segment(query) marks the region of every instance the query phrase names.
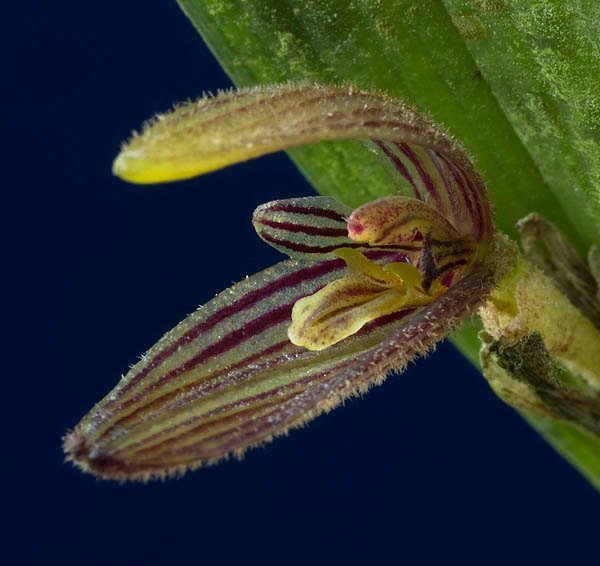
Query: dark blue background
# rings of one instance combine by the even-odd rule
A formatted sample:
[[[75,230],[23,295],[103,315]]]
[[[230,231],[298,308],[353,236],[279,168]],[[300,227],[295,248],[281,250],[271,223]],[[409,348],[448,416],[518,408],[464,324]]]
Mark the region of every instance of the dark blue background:
[[[178,481],[125,486],[95,480],[62,463],[60,436],[115,384],[121,373],[166,330],[225,285],[280,259],[252,233],[249,214],[257,204],[278,197],[309,194],[311,189],[282,153],[187,182],[151,188],[126,185],[110,175],[110,165],[122,140],[146,118],[180,100],[230,85],[228,80],[173,0],[155,2],[106,0],[102,2],[29,2],[3,15],[3,163],[6,324],[3,403],[4,429],[3,517],[9,522],[3,549],[11,564],[60,564],[293,563],[438,563],[487,564],[511,561],[581,564],[598,545],[598,499],[593,489],[546,445],[513,411],[495,398],[482,378],[448,345],[401,376],[390,377],[384,386],[245,458],[193,473]]]

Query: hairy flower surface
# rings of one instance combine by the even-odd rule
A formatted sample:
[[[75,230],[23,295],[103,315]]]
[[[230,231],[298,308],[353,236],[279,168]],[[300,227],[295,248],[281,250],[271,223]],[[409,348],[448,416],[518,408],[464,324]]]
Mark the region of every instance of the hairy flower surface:
[[[289,85],[232,92],[180,106],[170,113],[156,118],[124,146],[114,165],[114,172],[128,181],[150,183],[185,178],[285,148],[324,140],[357,139],[372,145],[407,188],[406,192],[374,201],[353,210],[330,197],[277,200],[258,207],[252,220],[260,238],[292,257],[223,291],[165,335],[118,384],[65,438],[64,445],[70,459],[85,470],[109,479],[145,479],[175,474],[243,451],[306,421],[338,404],[341,400],[382,381],[391,370],[402,370],[413,357],[424,353],[478,308],[491,288],[494,274],[488,259],[493,232],[491,213],[483,182],[465,152],[432,122],[394,99],[349,88]]]

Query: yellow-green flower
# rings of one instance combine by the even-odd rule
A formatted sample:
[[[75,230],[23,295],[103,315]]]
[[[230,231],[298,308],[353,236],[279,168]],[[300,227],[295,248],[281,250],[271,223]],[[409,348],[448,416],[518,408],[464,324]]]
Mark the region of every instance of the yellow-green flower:
[[[292,257],[225,290],[167,333],[93,410],[65,438],[65,450],[80,467],[105,478],[140,479],[175,474],[246,450],[294,427],[337,405],[341,400],[382,381],[391,370],[402,370],[412,358],[428,350],[477,308],[491,289],[494,271],[488,260],[493,232],[491,213],[483,182],[465,152],[437,126],[408,107],[386,97],[349,88],[286,85],[233,92],[187,104],[156,118],[124,146],[113,167],[116,174],[131,182],[150,183],[185,178],[288,147],[327,140],[356,139],[368,142],[398,179],[399,193],[352,209],[330,197],[278,200],[258,207],[252,220],[260,238]]]

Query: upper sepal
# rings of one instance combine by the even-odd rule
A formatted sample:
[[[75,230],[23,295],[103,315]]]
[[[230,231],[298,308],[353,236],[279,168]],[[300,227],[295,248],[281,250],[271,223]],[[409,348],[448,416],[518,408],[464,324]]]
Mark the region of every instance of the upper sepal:
[[[123,147],[113,165],[114,173],[126,180],[138,183],[154,183],[187,178],[272,152],[321,141],[354,139],[372,142],[414,197],[432,206],[464,235],[471,236],[484,247],[490,241],[493,230],[490,209],[483,182],[465,151],[436,124],[400,101],[378,93],[360,91],[353,87],[326,86],[302,84],[285,84],[223,93],[213,98],[203,98],[196,102],[184,104],[146,124],[141,134],[134,135]]]
[[[326,140],[355,139],[378,139],[421,143],[452,153],[456,147],[449,137],[424,117],[402,103],[379,94],[363,92],[353,87],[342,87],[290,83],[281,85],[243,89],[221,93],[215,97],[204,97],[195,102],[181,104],[170,112],[158,115],[145,124],[142,132],[133,136],[123,147],[113,165],[113,173],[127,180],[138,183],[154,183],[192,177],[238,162],[283,149]]]

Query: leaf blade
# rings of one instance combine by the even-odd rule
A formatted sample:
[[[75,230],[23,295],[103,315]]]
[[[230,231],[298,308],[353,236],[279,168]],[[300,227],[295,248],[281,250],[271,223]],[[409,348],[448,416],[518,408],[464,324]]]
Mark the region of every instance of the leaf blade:
[[[443,0],[445,5],[462,37],[505,114],[551,188],[574,223],[581,223],[588,244],[599,240],[598,227],[600,215],[600,101],[598,97],[600,90],[600,52],[598,48],[600,5],[593,0],[532,2],[528,0],[471,2],[464,0]]]

